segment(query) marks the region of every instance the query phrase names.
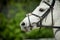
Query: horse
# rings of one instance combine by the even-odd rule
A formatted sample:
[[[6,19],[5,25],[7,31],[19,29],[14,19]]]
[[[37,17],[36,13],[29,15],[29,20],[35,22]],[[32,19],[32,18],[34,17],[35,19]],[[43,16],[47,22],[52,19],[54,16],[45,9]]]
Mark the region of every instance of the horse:
[[[60,0],[41,0],[40,4],[37,6],[35,10],[30,13],[26,14],[26,17],[20,22],[20,26],[22,31],[28,32],[36,28],[38,28],[37,25],[38,24],[42,25],[40,24],[44,25],[49,26],[57,26],[55,27],[59,26],[60,28]],[[60,29],[58,28],[53,28],[53,31],[55,35],[56,40],[60,40]],[[41,21],[40,22],[40,20],[41,20]]]

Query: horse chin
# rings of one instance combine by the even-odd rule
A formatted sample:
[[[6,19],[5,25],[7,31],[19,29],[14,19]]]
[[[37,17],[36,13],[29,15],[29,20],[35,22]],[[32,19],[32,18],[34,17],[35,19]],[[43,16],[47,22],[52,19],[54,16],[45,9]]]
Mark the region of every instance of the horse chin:
[[[22,33],[30,32],[26,30],[21,30]]]
[[[30,32],[32,30],[26,29],[20,31],[25,33],[27,32]]]

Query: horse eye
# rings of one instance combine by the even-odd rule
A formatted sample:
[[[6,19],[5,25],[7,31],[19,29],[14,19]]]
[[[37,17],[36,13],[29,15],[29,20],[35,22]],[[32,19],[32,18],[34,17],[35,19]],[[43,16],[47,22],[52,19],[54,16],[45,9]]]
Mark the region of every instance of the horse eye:
[[[40,8],[39,11],[44,12],[42,11],[46,11],[42,8]]]

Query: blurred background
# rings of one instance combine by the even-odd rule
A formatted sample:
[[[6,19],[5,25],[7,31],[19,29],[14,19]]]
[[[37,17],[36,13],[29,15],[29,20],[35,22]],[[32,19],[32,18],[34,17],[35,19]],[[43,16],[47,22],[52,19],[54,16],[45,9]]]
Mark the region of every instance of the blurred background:
[[[25,16],[26,13],[30,13],[31,12],[39,5],[41,0],[0,0],[0,40],[22,40],[26,38],[31,39],[44,38],[53,38],[54,37],[53,32],[51,28],[41,28],[39,32],[39,29],[32,30],[31,32],[26,32],[28,33],[21,32],[20,27],[20,25],[19,25],[21,21],[22,21]],[[48,29],[49,29],[49,30],[48,31]]]

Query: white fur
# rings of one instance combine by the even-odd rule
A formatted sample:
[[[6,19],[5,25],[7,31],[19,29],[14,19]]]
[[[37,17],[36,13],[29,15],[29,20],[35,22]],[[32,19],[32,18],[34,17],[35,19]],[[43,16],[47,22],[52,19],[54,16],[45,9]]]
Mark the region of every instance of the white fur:
[[[60,2],[57,0],[56,0],[53,11],[53,16],[54,22],[54,26],[60,26]],[[49,6],[42,2],[45,1],[43,0],[42,0],[39,6],[37,6],[37,8],[31,13],[38,15],[38,16],[42,16],[47,10],[49,7]],[[37,28],[36,25],[36,23],[41,19],[33,15],[31,15],[29,16],[31,24],[31,25],[35,27],[32,28]],[[26,30],[23,28],[25,27],[27,27],[27,30],[30,31],[30,28],[27,26],[29,26],[29,24],[28,17],[25,17],[24,19],[20,24],[22,30]],[[45,18],[42,23],[44,25],[51,25],[52,23],[51,16],[51,12],[50,12],[46,19],[46,20],[45,22]],[[57,40],[60,40],[60,31],[58,32],[57,33],[55,36]],[[46,10],[44,12],[40,12],[39,9],[42,8]],[[57,30],[57,28],[55,29],[54,27],[53,30],[55,35],[55,31]],[[23,27],[21,24],[24,22],[25,24],[25,26]],[[49,4],[51,4],[52,0],[49,0],[50,1]],[[45,0],[47,3],[48,0]]]

